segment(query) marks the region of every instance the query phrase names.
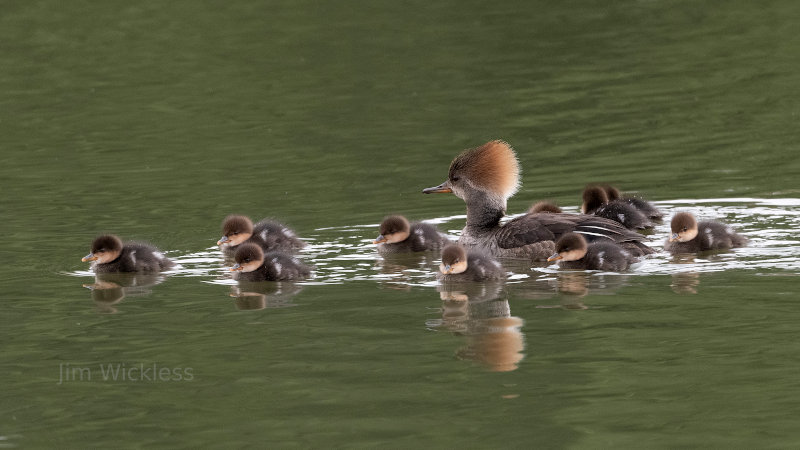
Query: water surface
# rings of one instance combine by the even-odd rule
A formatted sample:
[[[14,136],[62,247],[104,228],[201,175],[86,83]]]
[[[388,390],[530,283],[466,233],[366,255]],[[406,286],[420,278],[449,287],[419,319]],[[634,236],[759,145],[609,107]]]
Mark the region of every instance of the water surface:
[[[678,1],[454,3],[175,2],[173,3],[6,1],[0,19],[0,171],[3,232],[1,290],[3,354],[0,375],[0,447],[384,446],[397,448],[531,446],[555,448],[640,447],[793,447],[800,441],[795,418],[800,412],[797,276],[800,266],[797,136],[800,39],[795,31],[800,6],[789,1],[707,3]],[[667,212],[684,211],[730,223],[752,240],[745,249],[680,259],[659,252],[625,274],[559,272],[553,265],[505,261],[510,281],[446,292],[434,282],[435,257],[379,258],[371,244],[382,216],[393,212],[431,221],[455,238],[464,224],[464,203],[452,196],[423,196],[420,189],[443,182],[449,162],[459,151],[500,137],[515,146],[523,168],[523,187],[508,204],[511,215],[546,197],[573,211],[587,182],[606,181],[648,197]],[[302,257],[315,267],[315,279],[303,283],[240,287],[227,278],[222,258],[214,248],[222,219],[232,212],[281,219],[310,242]],[[80,261],[94,235],[104,232],[151,241],[181,264],[164,276],[96,279]],[[166,380],[141,379],[147,368],[168,369]],[[649,238],[660,249],[668,227],[661,223]],[[105,379],[109,365],[138,379]],[[77,369],[84,379],[63,380],[64,368]]]

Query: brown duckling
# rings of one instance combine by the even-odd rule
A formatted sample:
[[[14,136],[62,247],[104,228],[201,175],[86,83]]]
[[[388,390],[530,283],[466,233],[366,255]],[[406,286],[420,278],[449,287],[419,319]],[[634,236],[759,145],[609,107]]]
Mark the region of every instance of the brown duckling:
[[[731,227],[715,221],[702,221],[698,223],[692,214],[687,212],[679,212],[671,219],[671,236],[665,244],[665,250],[674,253],[691,253],[709,250],[727,249],[745,246],[748,242],[747,238],[739,234]]]
[[[278,222],[266,219],[260,221],[254,225],[248,216],[238,215],[230,215],[225,218],[222,225],[223,235],[217,243],[225,254],[232,255],[236,252],[237,247],[245,242],[254,243],[260,246],[264,252],[276,251],[292,253],[302,248],[306,245],[291,229]]]
[[[280,281],[299,280],[307,278],[311,273],[310,269],[296,258],[281,252],[270,252],[265,254],[260,246],[254,243],[244,243],[239,245],[234,256],[235,264],[230,270],[234,272],[234,278],[240,281],[256,282],[263,281]]]
[[[635,208],[649,219],[659,221],[663,219],[663,213],[649,202],[640,197],[625,195],[623,196],[620,191],[616,187],[609,185],[604,185],[603,187],[608,197],[611,202],[618,200],[628,203]]]
[[[477,281],[500,280],[505,278],[506,274],[500,263],[490,256],[477,251],[471,251],[467,252],[465,248],[458,244],[450,244],[445,247],[442,252],[442,261],[440,265],[440,270],[437,274],[437,278],[442,281]]]
[[[548,201],[539,201],[531,206],[527,212],[531,214],[540,213],[563,213],[562,209],[552,202]]]
[[[566,269],[596,270],[609,271],[625,271],[632,263],[636,262],[636,258],[618,245],[609,240],[605,242],[594,242],[589,245],[582,235],[575,233],[567,233],[556,242],[556,251],[547,261],[560,261],[559,266]]]
[[[161,251],[149,244],[136,242],[123,243],[116,235],[101,235],[92,242],[90,253],[81,259],[85,262],[92,261],[91,267],[97,273],[132,272],[158,272],[170,269],[175,265],[171,260],[165,257]]]
[[[439,233],[434,225],[421,222],[410,223],[403,215],[390,215],[385,218],[380,225],[380,234],[374,241],[380,253],[399,253],[418,252],[436,250],[447,244],[449,240]]]
[[[512,148],[504,141],[491,141],[479,147],[466,150],[456,157],[451,163],[447,180],[438,186],[424,189],[423,193],[452,193],[466,202],[467,210],[467,223],[458,242],[464,246],[479,249],[493,256],[516,258],[544,261],[554,252],[556,239],[570,231],[582,232],[589,240],[610,239],[638,255],[653,253],[652,249],[643,243],[645,237],[627,229],[617,222],[601,217],[559,213],[529,213],[513,219],[501,225],[500,220],[505,216],[507,201],[519,187],[519,164]]]
[[[603,186],[587,186],[584,190],[582,195],[583,201],[581,209],[582,213],[587,214],[592,214],[618,222],[629,229],[648,229],[653,228],[653,223],[633,205],[619,199],[611,201],[608,196]]]

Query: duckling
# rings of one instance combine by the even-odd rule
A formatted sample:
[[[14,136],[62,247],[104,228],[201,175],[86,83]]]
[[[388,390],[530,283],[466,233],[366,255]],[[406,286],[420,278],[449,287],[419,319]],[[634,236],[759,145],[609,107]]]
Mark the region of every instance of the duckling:
[[[247,216],[239,215],[228,215],[222,223],[223,237],[216,243],[225,254],[231,256],[235,253],[238,246],[245,242],[254,243],[260,246],[264,252],[277,251],[292,253],[302,248],[306,245],[292,230],[280,223],[271,220],[265,219],[253,225],[252,221]]]
[[[582,196],[583,200],[581,211],[585,214],[591,214],[613,220],[620,223],[628,229],[648,229],[653,228],[653,223],[645,215],[632,205],[622,200],[618,200],[610,201],[605,189],[600,186],[587,186],[584,190]]]
[[[575,233],[566,233],[556,242],[556,252],[548,258],[548,261],[560,260],[560,267],[567,269],[596,270],[609,271],[625,271],[632,263],[636,262],[636,258],[627,251],[611,241],[605,242],[594,242],[589,245],[582,235]]]
[[[494,258],[477,251],[470,251],[469,254],[463,246],[456,244],[450,244],[445,247],[442,252],[442,260],[437,278],[442,281],[477,281],[500,280],[504,279],[506,275],[501,265]]]
[[[421,222],[410,223],[403,215],[390,215],[383,220],[380,226],[380,234],[373,243],[378,244],[377,248],[380,253],[404,253],[437,250],[450,241],[440,234],[434,225]]]
[[[157,272],[167,270],[175,266],[174,262],[167,258],[157,248],[145,243],[131,242],[123,243],[116,235],[101,235],[92,242],[90,253],[81,259],[85,262],[92,261],[91,267],[97,273],[134,272]]]
[[[679,212],[671,219],[671,235],[664,248],[672,253],[691,253],[709,250],[726,249],[745,246],[748,242],[747,238],[737,233],[731,227],[715,221],[702,221],[698,223],[692,214],[687,212]]]
[[[476,148],[465,150],[452,161],[447,181],[437,186],[425,189],[422,193],[452,193],[466,202],[467,210],[467,223],[458,242],[464,246],[482,250],[492,256],[545,261],[555,250],[555,241],[563,234],[573,231],[584,234],[587,240],[610,239],[637,255],[653,253],[652,249],[642,242],[646,239],[638,233],[628,230],[617,222],[597,216],[556,213],[529,213],[513,219],[501,226],[500,221],[505,214],[507,201],[517,190],[520,184],[519,175],[519,164],[513,150],[506,142],[495,140]]]
[[[265,254],[260,246],[254,243],[244,243],[239,245],[234,256],[235,264],[230,270],[234,272],[234,278],[240,281],[254,282],[263,281],[284,281],[306,279],[310,274],[310,269],[302,263],[298,259],[286,254],[278,252],[270,252]]]
[[[630,204],[649,219],[659,221],[663,219],[663,213],[649,202],[639,197],[627,195],[624,197],[616,187],[609,185],[605,185],[603,186],[610,202],[620,200]]]
[[[562,209],[552,202],[548,201],[539,201],[531,206],[528,211],[528,213],[563,213]]]

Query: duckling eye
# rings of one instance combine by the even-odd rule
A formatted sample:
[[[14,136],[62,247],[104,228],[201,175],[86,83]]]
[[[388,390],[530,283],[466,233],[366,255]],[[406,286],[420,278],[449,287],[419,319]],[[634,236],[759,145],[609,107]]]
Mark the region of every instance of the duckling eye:
[[[688,230],[688,227],[684,227],[682,230],[683,232],[684,230],[684,232]]]

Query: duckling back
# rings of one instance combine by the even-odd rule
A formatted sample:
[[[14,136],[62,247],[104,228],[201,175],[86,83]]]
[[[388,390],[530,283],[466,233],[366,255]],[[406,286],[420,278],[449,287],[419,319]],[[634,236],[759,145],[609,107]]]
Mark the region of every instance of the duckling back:
[[[627,270],[631,264],[635,263],[637,260],[631,253],[613,242],[595,242],[588,244],[586,254],[583,258],[573,261],[560,261],[559,266],[566,269],[589,270],[611,271],[614,272]]]

